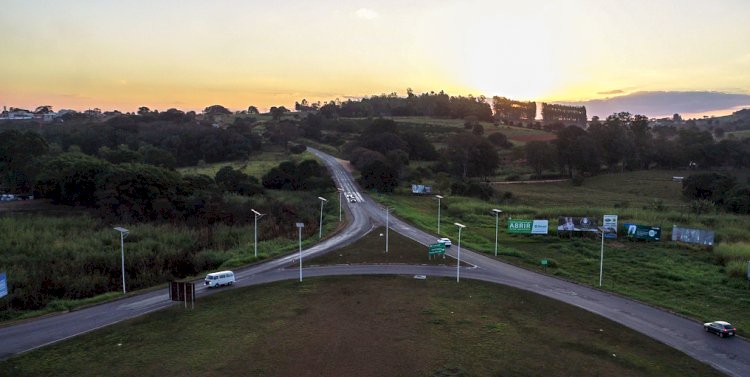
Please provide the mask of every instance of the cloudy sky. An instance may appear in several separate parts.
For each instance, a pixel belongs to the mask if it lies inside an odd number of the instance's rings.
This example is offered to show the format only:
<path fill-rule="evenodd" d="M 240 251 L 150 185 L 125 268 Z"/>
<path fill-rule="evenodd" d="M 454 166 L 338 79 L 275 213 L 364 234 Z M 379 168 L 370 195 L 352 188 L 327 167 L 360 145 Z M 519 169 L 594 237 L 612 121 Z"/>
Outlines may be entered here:
<path fill-rule="evenodd" d="M 219 1 L 167 0 L 69 1 L 4 0 L 0 12 L 0 106 L 30 107 L 46 103 L 58 108 L 96 108 L 132 111 L 142 105 L 160 109 L 176 108 L 200 110 L 211 104 L 221 104 L 235 110 L 254 105 L 263 108 L 275 105 L 291 106 L 303 98 L 314 101 L 395 92 L 403 95 L 408 87 L 417 92 L 446 90 L 449 94 L 500 95 L 516 99 L 578 101 L 645 91 L 714 91 L 750 95 L 750 0 L 691 1 L 687 0 L 451 1 L 438 0 L 422 1 Z"/>

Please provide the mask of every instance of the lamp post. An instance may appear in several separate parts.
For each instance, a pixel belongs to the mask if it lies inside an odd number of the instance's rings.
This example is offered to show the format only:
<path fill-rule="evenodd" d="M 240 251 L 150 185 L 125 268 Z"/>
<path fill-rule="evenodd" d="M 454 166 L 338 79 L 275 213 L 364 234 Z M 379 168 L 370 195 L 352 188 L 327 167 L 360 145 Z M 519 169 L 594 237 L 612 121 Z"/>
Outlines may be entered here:
<path fill-rule="evenodd" d="M 454 223 L 458 228 L 458 239 L 457 260 L 457 267 L 456 274 L 457 282 L 459 282 L 459 278 L 460 274 L 459 270 L 460 264 L 461 238 L 461 230 L 466 227 L 465 225 L 458 223 Z"/>
<path fill-rule="evenodd" d="M 254 255 L 256 259 L 257 257 L 257 220 L 264 215 L 253 209 L 250 210 L 254 213 Z"/>
<path fill-rule="evenodd" d="M 435 195 L 438 201 L 438 208 L 437 227 L 437 234 L 440 235 L 440 214 L 441 206 L 440 202 L 442 198 L 443 200 L 443 196 L 439 195 Z"/>
<path fill-rule="evenodd" d="M 302 253 L 301 236 L 301 232 L 303 227 L 304 229 L 304 223 L 297 223 L 295 224 L 298 229 L 299 245 L 299 281 L 302 282 Z"/>
<path fill-rule="evenodd" d="M 121 258 L 122 280 L 122 284 L 123 294 L 126 294 L 125 276 L 124 263 L 124 238 L 128 237 L 129 232 L 128 230 L 122 227 L 117 227 L 113 228 L 120 233 L 121 239 Z"/>
<path fill-rule="evenodd" d="M 322 197 L 318 197 L 319 200 L 321 200 L 320 215 L 319 237 L 320 240 L 322 237 L 323 217 L 323 207 L 324 205 L 327 201 L 328 200 Z"/>
<path fill-rule="evenodd" d="M 339 193 L 339 222 L 343 221 L 342 220 L 342 197 L 343 189 L 341 188 L 337 188 L 337 189 Z"/>
<path fill-rule="evenodd" d="M 386 212 L 386 241 L 385 252 L 388 253 L 389 245 L 389 214 L 392 209 L 388 207 L 383 208 Z"/>
<path fill-rule="evenodd" d="M 495 256 L 497 256 L 498 252 L 498 232 L 499 218 L 499 214 L 503 211 L 499 209 L 492 209 L 492 212 L 494 212 L 496 219 L 496 223 L 495 242 Z"/>

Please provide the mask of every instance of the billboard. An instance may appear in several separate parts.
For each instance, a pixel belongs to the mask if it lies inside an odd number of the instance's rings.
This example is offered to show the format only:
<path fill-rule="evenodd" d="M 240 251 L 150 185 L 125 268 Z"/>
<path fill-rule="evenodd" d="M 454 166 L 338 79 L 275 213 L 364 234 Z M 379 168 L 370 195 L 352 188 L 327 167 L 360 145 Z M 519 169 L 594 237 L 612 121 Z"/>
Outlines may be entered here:
<path fill-rule="evenodd" d="M 560 217 L 558 220 L 558 231 L 565 231 L 588 232 L 598 232 L 597 224 L 595 218 L 591 217 Z"/>
<path fill-rule="evenodd" d="M 520 220 L 508 219 L 508 229 L 509 233 L 514 234 L 548 234 L 549 220 Z"/>
<path fill-rule="evenodd" d="M 420 185 L 416 184 L 412 184 L 412 193 L 415 194 L 430 194 L 432 193 L 431 188 L 431 186 Z"/>
<path fill-rule="evenodd" d="M 714 237 L 715 233 L 709 230 L 685 228 L 673 226 L 672 235 L 672 241 L 676 241 L 688 243 L 693 243 L 705 245 L 712 246 L 714 242 Z"/>
<path fill-rule="evenodd" d="M 606 238 L 617 239 L 617 235 L 618 215 L 604 215 L 603 218 L 602 227 L 609 229 L 612 233 L 605 233 L 604 236 Z"/>
<path fill-rule="evenodd" d="M 623 224 L 623 227 L 626 231 L 627 238 L 631 238 L 647 240 L 652 240 L 656 241 L 660 240 L 661 232 L 660 227 L 647 226 L 643 225 L 635 224 Z"/>
<path fill-rule="evenodd" d="M 0 274 L 0 299 L 8 294 L 7 283 L 7 276 L 5 272 L 1 273 Z"/>

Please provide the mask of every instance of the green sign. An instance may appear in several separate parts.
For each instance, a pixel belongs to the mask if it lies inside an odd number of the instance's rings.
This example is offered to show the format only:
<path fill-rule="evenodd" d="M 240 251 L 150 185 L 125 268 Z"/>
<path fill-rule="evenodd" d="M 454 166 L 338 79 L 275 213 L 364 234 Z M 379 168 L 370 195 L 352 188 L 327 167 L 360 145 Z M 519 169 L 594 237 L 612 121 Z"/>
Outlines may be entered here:
<path fill-rule="evenodd" d="M 514 234 L 548 234 L 548 220 L 524 220 L 508 219 L 508 229 L 509 233 Z"/>
<path fill-rule="evenodd" d="M 445 244 L 441 243 L 435 243 L 437 244 L 433 244 L 429 245 L 429 255 L 440 254 L 444 254 L 445 252 Z"/>
<path fill-rule="evenodd" d="M 660 241 L 661 231 L 660 227 L 648 226 L 636 224 L 623 224 L 624 229 L 627 237 L 632 238 L 655 241 Z"/>
<path fill-rule="evenodd" d="M 533 224 L 533 220 L 519 220 L 510 219 L 508 222 L 508 227 L 509 233 L 516 234 L 531 234 Z"/>
<path fill-rule="evenodd" d="M 542 259 L 541 261 L 541 265 L 543 266 L 547 266 L 548 264 L 548 260 L 546 259 Z"/>

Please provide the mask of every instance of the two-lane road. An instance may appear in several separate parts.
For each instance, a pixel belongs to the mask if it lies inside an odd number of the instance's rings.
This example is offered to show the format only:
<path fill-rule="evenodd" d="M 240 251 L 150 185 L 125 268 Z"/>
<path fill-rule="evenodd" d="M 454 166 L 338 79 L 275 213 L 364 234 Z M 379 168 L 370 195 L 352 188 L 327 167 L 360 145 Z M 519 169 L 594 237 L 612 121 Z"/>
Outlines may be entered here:
<path fill-rule="evenodd" d="M 544 295 L 579 307 L 604 316 L 671 346 L 732 376 L 750 376 L 750 343 L 741 338 L 723 339 L 704 333 L 700 323 L 632 300 L 509 265 L 462 247 L 462 260 L 477 267 L 461 268 L 461 279 L 477 279 L 515 287 Z M 5 357 L 32 349 L 172 305 L 165 290 L 158 290 L 68 313 L 38 319 L 0 328 L 0 357 Z M 357 199 L 356 203 L 345 202 L 350 215 L 350 223 L 343 231 L 319 244 L 303 251 L 303 259 L 338 248 L 356 240 L 371 230 L 376 225 L 385 223 L 385 212 L 382 206 L 376 203 L 359 189 L 352 177 L 334 157 L 309 147 L 311 152 L 321 158 L 330 170 L 338 186 Z M 418 274 L 432 276 L 455 276 L 455 267 L 392 265 L 360 265 L 356 266 L 304 267 L 304 276 L 383 274 Z M 292 265 L 299 256 L 296 252 L 284 257 L 236 271 L 238 287 L 297 278 L 298 270 L 286 268 Z M 436 236 L 419 230 L 392 215 L 389 223 L 392 229 L 425 245 L 435 242 Z M 197 291 L 198 297 L 211 293 L 199 284 Z M 448 254 L 452 256 L 457 247 L 452 247 Z"/>

